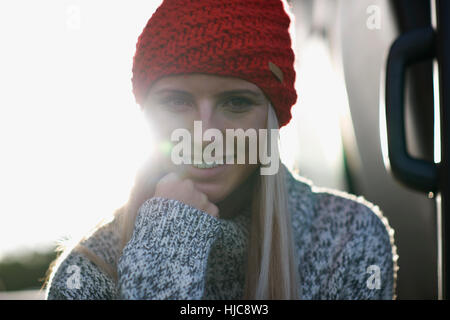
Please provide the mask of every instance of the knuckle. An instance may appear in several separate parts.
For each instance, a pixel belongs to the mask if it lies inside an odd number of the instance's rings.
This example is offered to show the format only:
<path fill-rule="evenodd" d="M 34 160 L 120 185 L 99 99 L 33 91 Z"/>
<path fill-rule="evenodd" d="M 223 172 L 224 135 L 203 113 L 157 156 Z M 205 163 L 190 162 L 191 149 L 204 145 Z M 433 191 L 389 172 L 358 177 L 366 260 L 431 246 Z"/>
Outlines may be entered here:
<path fill-rule="evenodd" d="M 209 208 L 210 211 L 209 211 L 212 215 L 217 217 L 218 215 L 218 210 L 217 205 L 216 207 L 213 203 Z"/>
<path fill-rule="evenodd" d="M 200 196 L 200 200 L 202 204 L 206 204 L 208 202 L 208 198 L 207 198 L 206 194 L 202 193 L 200 193 L 199 198 Z"/>

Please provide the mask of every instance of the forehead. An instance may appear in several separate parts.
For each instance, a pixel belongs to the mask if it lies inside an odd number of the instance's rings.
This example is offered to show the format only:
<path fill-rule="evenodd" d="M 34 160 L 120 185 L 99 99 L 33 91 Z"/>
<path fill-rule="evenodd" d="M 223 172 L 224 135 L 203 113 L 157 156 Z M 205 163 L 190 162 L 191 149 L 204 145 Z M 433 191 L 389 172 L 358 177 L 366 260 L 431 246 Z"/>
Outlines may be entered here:
<path fill-rule="evenodd" d="M 181 89 L 188 90 L 192 92 L 208 92 L 210 93 L 238 89 L 248 89 L 263 94 L 260 88 L 254 84 L 241 78 L 195 73 L 190 74 L 176 75 L 165 76 L 156 81 L 152 86 L 150 90 L 150 93 L 163 88 Z"/>

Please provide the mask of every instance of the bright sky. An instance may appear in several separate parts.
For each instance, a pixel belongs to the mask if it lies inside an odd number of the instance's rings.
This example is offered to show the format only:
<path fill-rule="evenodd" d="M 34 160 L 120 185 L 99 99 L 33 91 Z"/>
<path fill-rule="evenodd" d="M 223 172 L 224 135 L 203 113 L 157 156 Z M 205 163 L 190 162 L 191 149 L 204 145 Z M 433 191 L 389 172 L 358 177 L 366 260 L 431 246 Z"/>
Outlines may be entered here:
<path fill-rule="evenodd" d="M 75 239 L 87 231 L 101 218 L 109 215 L 126 201 L 136 169 L 152 147 L 149 143 L 150 135 L 133 97 L 131 89 L 131 66 L 137 38 L 160 1 L 136 0 L 132 2 L 104 0 L 88 1 L 64 1 L 60 0 L 34 1 L 10 1 L 0 2 L 0 37 L 1 41 L 0 84 L 0 256 L 18 249 L 34 249 L 50 245 L 70 235 Z M 296 120 L 281 132 L 283 161 L 290 167 L 299 159 L 305 164 L 314 163 L 316 178 L 339 167 L 340 143 L 336 103 L 340 101 L 338 81 L 330 71 L 331 66 L 327 50 L 322 42 L 314 40 L 307 46 L 299 60 L 304 62 L 305 68 L 300 69 L 301 103 L 293 112 Z M 326 96 L 316 90 L 324 85 L 329 89 Z M 309 108 L 301 107 L 305 102 Z"/>
<path fill-rule="evenodd" d="M 142 147 L 148 133 L 132 96 L 131 85 L 131 66 L 137 38 L 160 1 L 143 0 L 130 2 L 105 0 L 87 1 L 31 1 L 11 1 L 0 2 L 0 37 L 1 41 L 0 84 L 0 254 L 19 247 L 33 248 L 70 234 L 76 234 L 88 229 L 101 217 L 111 212 L 125 201 L 134 176 L 134 171 L 147 147 Z"/>

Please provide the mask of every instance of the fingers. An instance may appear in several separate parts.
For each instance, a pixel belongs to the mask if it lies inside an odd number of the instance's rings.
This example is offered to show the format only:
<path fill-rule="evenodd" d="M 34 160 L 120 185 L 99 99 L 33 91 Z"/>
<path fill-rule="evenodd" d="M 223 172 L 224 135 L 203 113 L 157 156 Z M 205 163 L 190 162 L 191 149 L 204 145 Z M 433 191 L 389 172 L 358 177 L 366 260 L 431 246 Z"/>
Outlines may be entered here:
<path fill-rule="evenodd" d="M 186 180 L 186 174 L 184 170 L 180 169 L 178 171 L 174 171 L 167 173 L 168 172 L 160 174 L 159 178 L 159 182 L 166 182 Z"/>
<path fill-rule="evenodd" d="M 162 184 L 171 182 L 180 180 L 179 176 L 174 172 L 169 172 L 171 173 L 166 174 L 160 179 L 158 183 Z"/>
<path fill-rule="evenodd" d="M 179 173 L 171 172 L 161 178 L 156 185 L 154 197 L 162 197 L 170 199 L 178 200 L 191 206 L 204 211 L 215 217 L 219 217 L 219 210 L 217 206 L 210 202 L 206 194 L 198 190 L 192 180 L 180 178 Z"/>
<path fill-rule="evenodd" d="M 219 210 L 217 206 L 213 203 L 209 202 L 207 206 L 204 210 L 204 211 L 213 216 L 217 218 L 219 218 Z"/>

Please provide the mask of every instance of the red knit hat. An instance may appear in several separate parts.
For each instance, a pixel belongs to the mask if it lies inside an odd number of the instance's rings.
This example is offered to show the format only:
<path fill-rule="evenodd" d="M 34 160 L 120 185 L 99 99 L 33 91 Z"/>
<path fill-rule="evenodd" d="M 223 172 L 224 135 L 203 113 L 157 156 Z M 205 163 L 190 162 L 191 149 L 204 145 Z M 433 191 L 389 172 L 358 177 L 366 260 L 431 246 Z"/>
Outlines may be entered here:
<path fill-rule="evenodd" d="M 294 87 L 295 77 L 294 62 L 295 58 L 289 33 L 290 19 L 284 8 L 282 0 L 164 0 L 151 17 L 138 40 L 133 61 L 133 91 L 137 103 L 142 106 L 152 84 L 162 76 L 189 73 L 201 73 L 237 77 L 257 85 L 272 103 L 277 115 L 280 127 L 288 123 L 291 118 L 291 108 L 298 98 Z"/>

